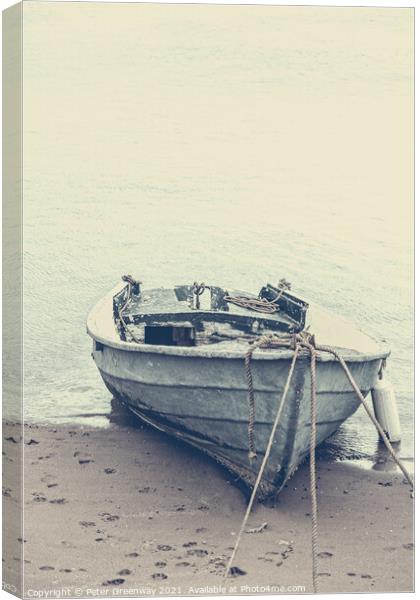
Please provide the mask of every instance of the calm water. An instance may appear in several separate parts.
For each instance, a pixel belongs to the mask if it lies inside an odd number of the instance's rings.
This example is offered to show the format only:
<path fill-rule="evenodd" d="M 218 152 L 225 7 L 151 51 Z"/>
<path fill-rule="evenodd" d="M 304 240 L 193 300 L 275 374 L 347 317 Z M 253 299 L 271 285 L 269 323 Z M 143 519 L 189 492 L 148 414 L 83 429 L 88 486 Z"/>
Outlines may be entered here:
<path fill-rule="evenodd" d="M 401 456 L 412 457 L 413 374 L 412 247 L 412 94 L 411 13 L 407 10 L 99 5 L 25 4 L 25 353 L 25 408 L 27 420 L 61 422 L 77 421 L 99 426 L 109 425 L 110 399 L 90 356 L 91 344 L 84 327 L 89 308 L 126 273 L 134 274 L 148 287 L 200 280 L 252 290 L 285 276 L 299 293 L 348 318 L 374 337 L 387 340 L 393 351 L 387 371 L 396 388 L 404 435 Z M 358 414 L 339 432 L 334 445 L 347 456 L 375 455 L 376 435 L 364 414 Z"/>

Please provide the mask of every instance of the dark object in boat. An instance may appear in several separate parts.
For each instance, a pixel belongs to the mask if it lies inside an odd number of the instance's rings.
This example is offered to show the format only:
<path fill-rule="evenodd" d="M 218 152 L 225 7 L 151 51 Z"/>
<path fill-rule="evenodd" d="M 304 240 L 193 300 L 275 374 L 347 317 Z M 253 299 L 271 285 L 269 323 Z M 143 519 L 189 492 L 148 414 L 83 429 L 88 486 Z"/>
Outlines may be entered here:
<path fill-rule="evenodd" d="M 145 336 L 144 340 L 145 344 L 176 346 L 194 346 L 196 343 L 195 328 L 189 324 L 184 325 L 180 324 L 162 325 L 156 324 L 158 325 L 145 325 Z"/>

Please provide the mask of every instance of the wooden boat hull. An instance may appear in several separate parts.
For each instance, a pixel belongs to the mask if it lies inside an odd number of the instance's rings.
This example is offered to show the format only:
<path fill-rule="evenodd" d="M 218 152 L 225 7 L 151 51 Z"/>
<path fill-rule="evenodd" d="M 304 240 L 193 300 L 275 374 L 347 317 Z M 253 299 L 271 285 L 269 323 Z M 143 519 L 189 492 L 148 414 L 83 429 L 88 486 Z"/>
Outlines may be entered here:
<path fill-rule="evenodd" d="M 255 422 L 255 439 L 257 458 L 250 463 L 248 456 L 248 404 L 244 359 L 238 357 L 190 356 L 142 351 L 135 352 L 94 342 L 93 358 L 108 389 L 146 422 L 206 452 L 252 487 L 266 448 L 268 439 L 290 367 L 291 351 L 277 353 L 278 358 L 268 357 L 252 361 L 256 411 Z M 310 432 L 310 379 L 309 358 L 299 357 L 260 490 L 260 497 L 279 491 L 309 452 Z M 317 445 L 322 442 L 336 431 L 339 426 L 356 411 L 360 403 L 337 361 L 330 359 L 317 362 Z M 347 364 L 365 397 L 376 382 L 382 358 L 378 355 L 355 356 L 353 361 L 347 359 Z"/>

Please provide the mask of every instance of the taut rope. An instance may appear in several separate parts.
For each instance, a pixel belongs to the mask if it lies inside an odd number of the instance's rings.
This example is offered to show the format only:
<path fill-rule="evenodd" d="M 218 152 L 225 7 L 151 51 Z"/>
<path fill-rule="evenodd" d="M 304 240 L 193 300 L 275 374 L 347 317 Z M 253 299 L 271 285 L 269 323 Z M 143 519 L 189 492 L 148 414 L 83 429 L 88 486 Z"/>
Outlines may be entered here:
<path fill-rule="evenodd" d="M 311 358 L 310 366 L 311 372 L 311 422 L 310 445 L 310 480 L 311 502 L 311 519 L 312 533 L 311 537 L 312 555 L 312 577 L 314 593 L 318 593 L 318 515 L 317 502 L 316 479 L 316 418 L 317 414 L 316 407 L 316 352 L 313 343 L 304 343 L 303 346 L 309 349 Z"/>
<path fill-rule="evenodd" d="M 278 408 L 275 420 L 271 432 L 263 460 L 261 464 L 253 490 L 237 537 L 236 542 L 227 567 L 225 576 L 229 575 L 231 571 L 233 561 L 238 550 L 241 537 L 245 529 L 258 489 L 264 470 L 270 454 L 276 431 L 290 384 L 294 370 L 299 350 L 298 345 L 295 350 L 286 383 Z"/>
<path fill-rule="evenodd" d="M 414 483 L 412 478 L 407 470 L 396 454 L 386 434 L 363 396 L 346 363 L 339 353 L 329 346 L 317 346 L 318 351 L 328 352 L 333 355 L 338 360 L 344 371 L 358 398 L 364 407 L 370 419 L 376 428 L 383 442 L 394 461 L 399 468 L 410 485 L 413 487 Z"/>

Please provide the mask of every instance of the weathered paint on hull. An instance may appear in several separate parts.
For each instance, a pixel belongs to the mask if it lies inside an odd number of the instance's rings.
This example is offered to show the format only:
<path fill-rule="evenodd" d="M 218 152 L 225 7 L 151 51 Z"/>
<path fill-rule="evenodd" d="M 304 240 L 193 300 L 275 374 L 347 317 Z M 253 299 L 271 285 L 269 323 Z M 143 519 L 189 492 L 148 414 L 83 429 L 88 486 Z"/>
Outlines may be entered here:
<path fill-rule="evenodd" d="M 257 457 L 250 465 L 248 457 L 248 406 L 246 381 L 243 359 L 194 357 L 129 352 L 105 346 L 97 350 L 94 343 L 93 357 L 108 389 L 147 422 L 205 451 L 238 475 L 249 485 L 253 484 L 264 453 L 290 366 L 290 358 L 275 360 L 259 360 L 252 363 L 256 405 L 255 434 Z M 280 490 L 292 473 L 305 458 L 309 450 L 310 430 L 310 380 L 309 359 L 301 357 L 297 362 L 296 369 L 283 411 L 261 489 L 261 496 Z M 328 437 L 359 407 L 359 402 L 337 361 L 324 361 L 317 364 L 317 445 Z M 381 358 L 348 364 L 364 396 L 370 391 L 376 380 Z"/>

